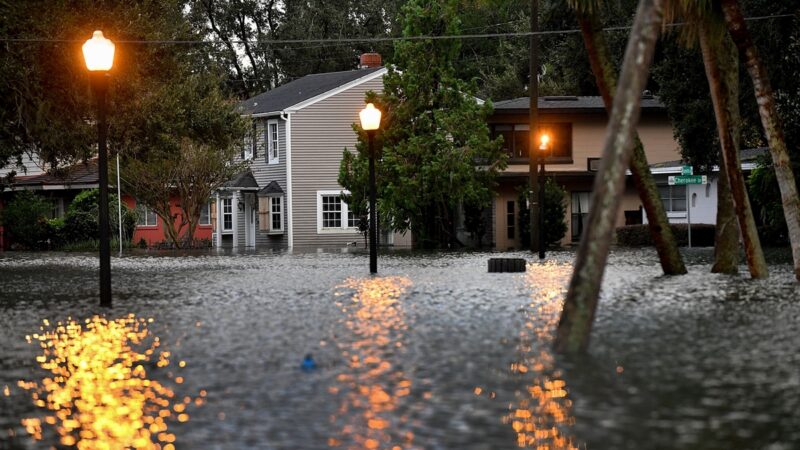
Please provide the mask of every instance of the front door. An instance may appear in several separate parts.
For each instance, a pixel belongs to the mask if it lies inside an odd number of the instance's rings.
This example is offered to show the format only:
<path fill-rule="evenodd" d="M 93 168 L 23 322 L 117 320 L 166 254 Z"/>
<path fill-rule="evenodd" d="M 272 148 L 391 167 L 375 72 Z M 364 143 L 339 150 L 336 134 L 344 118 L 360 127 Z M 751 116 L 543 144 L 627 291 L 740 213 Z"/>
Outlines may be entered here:
<path fill-rule="evenodd" d="M 251 194 L 245 194 L 245 209 L 244 213 L 245 215 L 244 219 L 245 227 L 245 247 L 255 247 L 255 234 L 256 236 L 255 226 L 257 210 L 256 209 L 254 196 Z"/>

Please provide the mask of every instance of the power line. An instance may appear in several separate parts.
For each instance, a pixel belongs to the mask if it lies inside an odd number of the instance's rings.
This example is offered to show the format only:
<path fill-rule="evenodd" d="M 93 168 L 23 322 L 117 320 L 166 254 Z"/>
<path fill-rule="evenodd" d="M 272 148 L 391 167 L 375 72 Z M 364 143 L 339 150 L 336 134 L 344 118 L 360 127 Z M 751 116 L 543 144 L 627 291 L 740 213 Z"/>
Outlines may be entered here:
<path fill-rule="evenodd" d="M 312 39 L 307 38 L 301 39 L 276 39 L 263 41 L 255 40 L 228 40 L 229 43 L 239 45 L 269 45 L 308 44 L 313 43 L 334 45 L 352 43 L 370 43 L 385 42 L 433 40 L 474 39 L 542 36 L 573 34 L 581 33 L 581 29 L 568 29 L 566 30 L 545 30 L 534 32 L 515 32 L 455 35 L 433 35 L 398 37 L 374 37 L 338 38 L 330 39 L 326 38 Z M 227 45 L 227 43 L 219 40 L 119 40 L 113 42 L 128 44 L 183 45 Z M 81 43 L 85 40 L 26 38 L 17 38 L 1 37 L 0 42 L 33 43 Z M 795 17 L 795 14 L 777 14 L 779 15 L 758 16 L 745 18 L 746 21 L 756 21 L 780 18 Z M 631 30 L 631 26 L 603 27 L 603 31 L 620 31 Z M 665 25 L 669 27 L 679 27 L 687 24 L 684 22 Z"/>

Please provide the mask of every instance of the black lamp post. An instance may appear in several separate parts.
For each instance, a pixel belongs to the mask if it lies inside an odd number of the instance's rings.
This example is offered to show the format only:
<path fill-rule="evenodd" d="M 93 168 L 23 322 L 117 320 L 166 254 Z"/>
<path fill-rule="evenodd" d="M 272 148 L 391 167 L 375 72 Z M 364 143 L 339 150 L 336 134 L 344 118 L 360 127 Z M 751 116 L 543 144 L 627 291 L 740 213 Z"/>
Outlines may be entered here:
<path fill-rule="evenodd" d="M 380 124 L 381 115 L 381 111 L 375 108 L 372 103 L 368 103 L 364 109 L 359 113 L 362 129 L 367 132 L 369 159 L 369 210 L 370 220 L 369 224 L 370 266 L 370 273 L 373 274 L 377 273 L 377 219 L 376 196 L 375 165 L 374 136 Z"/>
<path fill-rule="evenodd" d="M 539 186 L 538 194 L 539 212 L 538 223 L 539 231 L 538 235 L 539 239 L 538 252 L 539 259 L 545 259 L 545 241 L 544 218 L 545 181 L 545 156 L 544 152 L 548 150 L 550 138 L 548 134 L 542 134 L 540 137 L 540 145 L 539 147 L 540 153 L 538 158 L 540 163 L 540 173 L 538 178 Z"/>
<path fill-rule="evenodd" d="M 98 145 L 98 164 L 100 197 L 99 202 L 100 274 L 100 305 L 110 307 L 112 303 L 111 292 L 111 278 L 110 255 L 108 182 L 107 151 L 106 94 L 108 89 L 109 79 L 108 71 L 112 68 L 115 47 L 113 43 L 104 37 L 102 31 L 96 30 L 91 39 L 87 40 L 83 46 L 83 53 L 87 68 L 90 72 L 91 87 L 97 104 Z"/>

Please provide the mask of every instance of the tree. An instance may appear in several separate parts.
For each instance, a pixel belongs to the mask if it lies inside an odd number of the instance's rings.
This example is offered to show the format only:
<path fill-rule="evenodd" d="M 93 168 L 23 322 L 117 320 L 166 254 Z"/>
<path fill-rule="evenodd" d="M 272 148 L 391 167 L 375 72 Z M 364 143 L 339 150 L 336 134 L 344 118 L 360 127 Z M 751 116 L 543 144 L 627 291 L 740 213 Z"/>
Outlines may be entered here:
<path fill-rule="evenodd" d="M 545 177 L 544 202 L 544 225 L 542 231 L 544 233 L 545 247 L 553 247 L 559 245 L 567 230 L 567 226 L 564 219 L 566 210 L 565 201 L 567 194 L 565 190 L 555 182 L 552 176 Z M 519 189 L 519 195 L 518 200 L 519 208 L 518 221 L 520 241 L 522 248 L 530 248 L 530 220 L 529 195 L 530 191 L 525 185 L 526 189 Z"/>
<path fill-rule="evenodd" d="M 732 44 L 727 36 L 714 35 L 710 17 L 699 22 L 699 35 L 703 58 L 714 107 L 718 133 L 723 158 L 724 170 L 733 199 L 733 204 L 744 246 L 750 273 L 753 278 L 763 278 L 768 276 L 768 271 L 761 247 L 743 177 L 739 155 L 739 146 L 740 122 L 738 102 L 738 59 Z"/>
<path fill-rule="evenodd" d="M 496 173 L 505 167 L 505 158 L 501 151 L 500 142 L 490 140 L 486 119 L 491 112 L 491 103 L 480 104 L 473 96 L 475 85 L 461 81 L 455 75 L 455 65 L 460 45 L 458 40 L 399 40 L 395 45 L 395 59 L 399 70 L 390 67 L 384 79 L 384 89 L 382 94 L 368 94 L 367 99 L 383 111 L 384 117 L 377 139 L 382 152 L 379 156 L 379 209 L 382 217 L 391 218 L 392 227 L 398 231 L 411 230 L 415 245 L 422 247 L 448 247 L 459 244 L 455 232 L 457 210 L 460 204 L 487 206 L 491 203 Z M 411 0 L 403 7 L 402 20 L 403 36 L 435 35 L 458 35 L 460 19 L 456 13 L 457 2 L 452 1 L 431 3 L 418 0 Z M 339 178 L 342 186 L 354 193 L 358 188 L 347 181 L 365 179 L 366 135 L 357 128 L 360 137 L 355 154 L 345 151 L 341 167 L 346 171 L 363 171 Z"/>
<path fill-rule="evenodd" d="M 163 220 L 166 238 L 179 248 L 185 244 L 192 245 L 201 210 L 215 189 L 244 169 L 243 165 L 230 163 L 239 150 L 247 125 L 236 110 L 235 105 L 223 98 L 213 78 L 187 75 L 177 83 L 167 83 L 141 97 L 137 103 L 143 115 L 151 119 L 143 123 L 136 121 L 129 127 L 125 139 L 121 179 L 126 191 L 151 208 Z M 172 213 L 175 206 L 180 210 L 180 214 Z M 179 202 L 176 206 L 173 197 L 177 198 Z"/>
<path fill-rule="evenodd" d="M 647 215 L 650 232 L 661 262 L 663 272 L 668 275 L 684 274 L 687 272 L 671 229 L 645 154 L 642 142 L 636 135 L 630 166 L 634 182 Z M 607 111 L 611 110 L 613 103 L 613 93 L 616 89 L 616 78 L 609 51 L 598 17 L 598 13 L 591 8 L 592 2 L 573 0 L 590 64 Z"/>
<path fill-rule="evenodd" d="M 601 164 L 595 179 L 589 217 L 576 257 L 574 269 L 560 319 L 554 344 L 559 351 L 581 352 L 587 348 L 610 244 L 613 238 L 614 226 L 622 192 L 624 188 L 625 173 L 634 143 L 634 131 L 639 118 L 641 93 L 646 84 L 649 70 L 663 18 L 663 0 L 640 0 L 634 21 L 620 74 L 620 78 L 609 119 Z"/>
<path fill-rule="evenodd" d="M 744 62 L 752 81 L 761 119 L 772 157 L 774 172 L 780 188 L 784 212 L 791 244 L 796 279 L 800 280 L 800 199 L 795 178 L 791 168 L 791 162 L 783 135 L 782 125 L 778 114 L 773 91 L 765 65 L 761 63 L 758 51 L 752 41 L 737 0 L 722 0 L 721 4 L 728 30 Z"/>
<path fill-rule="evenodd" d="M 1 212 L 0 221 L 7 229 L 14 242 L 25 248 L 32 249 L 46 248 L 50 229 L 47 218 L 52 210 L 52 204 L 32 191 L 22 191 L 15 196 Z"/>

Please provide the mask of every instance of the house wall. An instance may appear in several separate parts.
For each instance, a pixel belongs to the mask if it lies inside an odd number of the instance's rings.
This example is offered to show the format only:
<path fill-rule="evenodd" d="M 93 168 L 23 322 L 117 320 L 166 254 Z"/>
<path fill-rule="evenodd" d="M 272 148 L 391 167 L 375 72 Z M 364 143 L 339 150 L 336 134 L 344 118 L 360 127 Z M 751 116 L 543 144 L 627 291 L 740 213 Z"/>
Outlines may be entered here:
<path fill-rule="evenodd" d="M 163 220 L 159 217 L 156 218 L 156 226 L 137 226 L 134 231 L 132 242 L 136 246 L 143 238 L 149 247 L 169 240 L 165 237 Z M 198 225 L 195 231 L 195 239 L 211 239 L 212 231 L 212 225 Z M 171 213 L 178 216 L 176 222 L 180 220 L 181 216 L 181 211 L 179 205 L 181 200 L 176 196 L 172 196 L 170 200 L 171 206 Z M 131 209 L 136 209 L 136 199 L 126 194 L 123 194 L 123 202 Z M 111 214 L 116 214 L 116 211 L 111 211 Z"/>
<path fill-rule="evenodd" d="M 40 162 L 37 155 L 35 158 L 28 154 L 22 155 L 22 165 L 20 166 L 13 162 L 12 162 L 7 166 L 0 168 L 0 177 L 3 177 L 7 175 L 12 171 L 16 171 L 16 176 L 29 176 L 42 174 L 44 171 L 40 166 Z"/>
<path fill-rule="evenodd" d="M 258 118 L 254 119 L 257 132 L 257 154 L 254 159 L 250 161 L 250 168 L 260 188 L 266 187 L 270 182 L 276 181 L 287 194 L 288 190 L 287 181 L 286 122 L 277 115 L 275 116 Z M 286 193 L 284 197 L 283 234 L 270 234 L 266 231 L 259 230 L 258 215 L 256 213 L 256 246 L 277 249 L 288 248 L 288 229 L 286 209 Z M 268 164 L 268 147 L 267 142 L 268 122 L 277 120 L 279 139 L 279 162 L 275 164 Z M 255 206 L 257 211 L 258 203 L 256 199 Z M 243 239 L 244 234 L 241 233 Z"/>
<path fill-rule="evenodd" d="M 708 176 L 708 185 L 688 185 L 687 195 L 690 205 L 691 224 L 716 224 L 717 203 L 718 173 L 716 173 Z M 667 212 L 669 223 L 687 223 L 689 219 L 686 212 Z M 668 175 L 655 175 L 656 184 L 668 184 Z M 644 223 L 648 223 L 645 216 Z"/>
<path fill-rule="evenodd" d="M 540 119 L 543 124 L 552 123 L 572 123 L 572 164 L 547 164 L 547 172 L 571 171 L 587 171 L 587 159 L 600 157 L 604 145 L 607 120 L 606 113 L 552 114 L 540 110 Z M 649 164 L 681 159 L 678 143 L 674 139 L 672 126 L 665 113 L 653 112 L 642 113 L 637 129 L 645 150 Z M 505 123 L 528 124 L 529 119 L 528 115 L 518 114 L 496 114 L 490 118 L 489 123 Z M 507 172 L 520 173 L 528 173 L 528 163 L 516 164 L 512 162 L 508 167 Z"/>
<path fill-rule="evenodd" d="M 340 247 L 352 242 L 362 242 L 363 238 L 357 231 L 319 234 L 317 230 L 317 190 L 342 190 L 337 181 L 343 148 L 354 149 L 357 140 L 351 124 L 359 122 L 358 112 L 364 107 L 364 94 L 370 90 L 378 92 L 382 90 L 382 78 L 378 77 L 304 108 L 293 114 L 291 121 L 292 144 L 293 216 L 294 247 Z"/>

